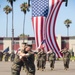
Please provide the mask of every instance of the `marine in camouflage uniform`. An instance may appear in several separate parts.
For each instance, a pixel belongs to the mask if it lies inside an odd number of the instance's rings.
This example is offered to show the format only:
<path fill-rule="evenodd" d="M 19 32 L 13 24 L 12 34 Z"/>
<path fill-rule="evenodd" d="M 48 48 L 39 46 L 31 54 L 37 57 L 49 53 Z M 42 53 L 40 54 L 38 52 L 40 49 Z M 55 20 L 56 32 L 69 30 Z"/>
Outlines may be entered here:
<path fill-rule="evenodd" d="M 60 52 L 63 53 L 63 56 L 64 68 L 66 71 L 69 67 L 70 59 L 71 55 L 67 48 L 66 48 Z"/>
<path fill-rule="evenodd" d="M 20 52 L 20 55 L 23 57 L 25 68 L 26 75 L 35 75 L 35 70 L 34 57 L 34 53 L 31 49 L 30 47 L 27 47 L 25 51 L 27 51 L 27 53 L 24 53 Z"/>
<path fill-rule="evenodd" d="M 46 62 L 46 52 L 45 54 L 44 49 L 41 49 L 40 54 L 40 59 L 39 59 L 41 70 L 42 68 L 42 72 L 45 68 Z"/>
<path fill-rule="evenodd" d="M 14 52 L 10 54 L 10 59 L 13 63 L 15 57 L 15 53 Z"/>
<path fill-rule="evenodd" d="M 52 71 L 54 68 L 54 63 L 55 65 L 56 55 L 55 54 L 52 50 L 48 52 L 48 59 L 50 63 L 50 67 Z"/>
<path fill-rule="evenodd" d="M 10 54 L 7 52 L 5 52 L 4 55 L 4 60 L 7 61 L 8 61 Z"/>
<path fill-rule="evenodd" d="M 40 66 L 40 60 L 41 54 L 40 53 L 41 49 L 38 49 L 37 58 L 37 70 L 39 70 Z"/>
<path fill-rule="evenodd" d="M 0 61 L 2 61 L 3 55 L 3 54 L 0 50 Z"/>
<path fill-rule="evenodd" d="M 23 65 L 23 61 L 18 57 L 20 56 L 16 55 L 13 63 L 11 69 L 12 75 L 20 75 L 21 68 Z"/>
<path fill-rule="evenodd" d="M 24 66 L 24 62 L 23 59 L 19 54 L 20 50 L 22 53 L 25 53 L 25 50 L 26 46 L 25 45 L 27 44 L 23 43 L 22 44 L 22 49 L 21 49 L 16 53 L 14 61 L 11 68 L 11 75 L 20 75 L 21 67 Z"/>

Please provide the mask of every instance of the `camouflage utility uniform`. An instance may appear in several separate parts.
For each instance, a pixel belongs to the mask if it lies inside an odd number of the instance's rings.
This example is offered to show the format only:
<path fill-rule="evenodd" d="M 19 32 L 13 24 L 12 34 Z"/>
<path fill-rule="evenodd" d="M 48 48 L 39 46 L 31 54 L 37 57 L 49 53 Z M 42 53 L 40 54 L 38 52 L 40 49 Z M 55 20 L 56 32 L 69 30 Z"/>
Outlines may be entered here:
<path fill-rule="evenodd" d="M 56 60 L 56 56 L 54 52 L 48 54 L 48 58 L 50 63 L 51 70 L 55 69 L 54 68 L 55 60 Z"/>
<path fill-rule="evenodd" d="M 22 59 L 24 59 L 24 62 L 26 75 L 35 75 L 35 71 L 34 58 L 34 52 L 30 51 L 29 50 L 26 54 L 28 55 Z"/>
<path fill-rule="evenodd" d="M 44 52 L 40 52 L 40 67 L 42 68 L 42 72 L 45 68 L 46 62 L 46 53 Z"/>
<path fill-rule="evenodd" d="M 63 56 L 64 68 L 65 69 L 67 70 L 69 67 L 70 59 L 71 55 L 69 51 L 67 50 L 65 50 L 61 53 L 63 53 Z"/>

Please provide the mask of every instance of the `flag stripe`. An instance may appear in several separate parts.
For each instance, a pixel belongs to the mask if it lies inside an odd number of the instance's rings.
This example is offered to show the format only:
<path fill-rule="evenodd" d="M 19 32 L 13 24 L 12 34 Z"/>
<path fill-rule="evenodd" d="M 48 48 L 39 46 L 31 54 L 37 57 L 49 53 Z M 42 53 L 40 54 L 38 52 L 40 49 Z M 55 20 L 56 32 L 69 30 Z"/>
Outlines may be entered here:
<path fill-rule="evenodd" d="M 53 36 L 55 40 L 56 46 L 59 51 L 60 52 L 60 50 L 57 43 L 55 33 L 55 25 L 58 13 L 61 5 L 63 1 L 62 0 L 59 6 L 55 17 L 54 24 L 53 23 L 54 27 L 53 26 L 54 30 L 53 28 L 54 31 L 53 32 L 54 36 Z M 60 53 L 61 55 L 62 57 L 62 54 Z"/>
<path fill-rule="evenodd" d="M 45 26 L 43 25 L 43 17 L 41 17 L 41 30 L 40 31 L 42 32 L 40 34 L 41 35 L 41 43 L 43 39 L 43 34 L 44 34 L 44 31 L 42 30 L 45 29 L 43 28 Z M 42 29 L 43 28 L 43 29 Z"/>
<path fill-rule="evenodd" d="M 54 44 L 54 46 L 59 55 L 58 57 L 61 57 L 61 55 L 58 47 L 56 43 L 57 43 L 56 40 L 56 36 L 54 39 L 55 34 L 53 33 L 55 30 L 54 26 L 56 22 L 57 15 L 62 2 L 60 1 L 57 9 L 56 10 L 56 14 L 55 12 L 52 24 L 53 25 L 52 29 L 52 33 L 53 35 L 52 36 L 52 40 Z"/>
<path fill-rule="evenodd" d="M 53 31 L 55 30 L 53 28 L 54 28 L 53 24 L 52 23 L 54 23 L 54 18 L 56 18 L 54 17 L 56 14 L 58 8 L 55 8 L 53 12 L 53 16 L 52 17 L 50 23 L 51 25 L 50 25 L 51 27 L 50 27 L 50 31 L 49 31 L 51 34 L 50 37 L 51 37 L 51 41 L 53 42 L 51 43 L 56 52 L 57 52 L 58 57 L 60 57 L 61 55 L 59 53 L 58 49 L 56 49 L 56 47 L 55 47 L 55 40 L 56 40 L 56 36 L 55 39 L 53 38 Z M 59 5 L 60 3 L 58 4 L 58 6 L 55 7 L 59 7 Z M 52 28 L 53 25 L 53 28 Z M 56 11 L 55 11 L 56 10 Z M 55 14 L 55 15 L 54 14 Z M 53 44 L 52 43 L 53 43 Z"/>
<path fill-rule="evenodd" d="M 48 32 L 50 32 L 52 34 L 50 35 L 48 40 L 50 39 L 49 44 L 52 45 L 52 47 L 54 48 L 59 58 L 61 55 L 59 53 L 57 49 L 55 49 L 54 44 L 55 44 L 52 40 L 53 37 L 51 37 L 54 34 L 51 32 L 51 30 L 53 30 L 52 28 L 49 29 L 50 31 L 47 30 L 47 33 L 48 35 L 47 36 L 49 35 Z M 51 13 L 54 13 L 57 6 L 56 7 L 55 6 L 52 12 L 50 12 L 49 18 L 51 18 L 52 20 L 53 16 L 52 16 L 52 18 L 50 16 L 53 15 Z M 49 22 L 52 22 L 52 21 L 50 21 L 49 19 L 48 20 Z M 54 44 L 51 43 L 53 42 Z M 56 39 L 54 40 L 55 41 Z M 48 27 L 49 28 L 49 27 Z M 51 38 L 50 38 L 51 37 Z M 52 41 L 52 42 L 51 42 Z M 60 55 L 60 56 L 59 56 Z"/>
<path fill-rule="evenodd" d="M 38 17 L 38 26 L 37 24 L 38 28 L 38 31 L 37 29 L 38 35 L 38 47 L 41 43 L 40 44 L 41 40 L 41 17 Z M 39 36 L 40 36 L 40 37 L 39 38 Z"/>
<path fill-rule="evenodd" d="M 52 10 L 53 8 L 54 0 L 49 0 L 50 5 L 49 3 L 50 7 L 49 10 L 50 8 L 49 12 L 51 12 L 48 14 L 46 25 L 50 16 L 49 15 L 50 15 Z M 49 50 L 52 50 L 52 48 L 50 44 L 49 43 L 48 39 L 49 39 L 47 34 L 50 33 L 49 32 L 49 30 L 48 33 L 47 32 L 47 31 L 46 32 L 46 39 L 47 45 Z M 49 26 L 46 26 L 46 29 L 47 30 L 48 30 L 47 28 Z"/>
<path fill-rule="evenodd" d="M 36 17 L 36 36 L 37 42 L 37 46 L 39 46 L 38 37 L 38 17 Z"/>
<path fill-rule="evenodd" d="M 45 17 L 43 18 L 43 24 L 42 24 L 43 25 L 41 29 L 42 29 L 42 31 L 43 33 L 40 34 L 43 34 L 43 40 L 45 40 L 45 52 L 48 51 L 49 49 L 46 42 L 46 28 L 47 26 L 46 26 L 46 18 Z M 43 29 L 42 29 L 43 28 Z"/>
<path fill-rule="evenodd" d="M 32 26 L 34 30 L 34 18 L 32 18 Z"/>
<path fill-rule="evenodd" d="M 33 26 L 34 30 L 36 36 L 35 37 L 37 41 L 36 42 L 38 45 L 35 47 L 39 47 L 43 39 L 44 41 L 45 37 L 45 30 L 46 32 L 45 27 L 46 26 L 45 23 L 46 23 L 45 20 L 46 22 L 45 17 L 33 17 L 32 19 L 32 23 L 33 21 L 34 22 L 33 19 L 34 20 L 35 19 L 35 22 L 35 23 L 32 24 L 35 24 L 33 25 L 34 27 Z"/>
<path fill-rule="evenodd" d="M 53 24 L 55 15 L 57 11 L 55 10 L 58 9 L 59 2 L 57 1 L 59 0 L 55 0 L 56 5 L 55 8 L 52 13 L 50 23 L 51 25 L 50 26 L 51 38 L 51 42 L 53 43 L 51 43 L 58 57 L 60 57 L 58 51 L 55 47 L 55 43 L 54 40 L 56 39 L 53 39 Z"/>
<path fill-rule="evenodd" d="M 53 3 L 54 6 L 52 12 L 50 13 L 50 17 L 49 18 L 51 19 L 47 21 L 50 23 L 48 24 L 48 32 L 47 33 L 49 32 L 48 36 L 49 35 L 49 40 L 50 42 L 49 42 L 51 46 L 53 51 L 54 50 L 55 52 L 58 55 L 57 51 L 56 50 L 52 41 L 52 37 L 51 37 L 53 35 L 51 31 L 52 28 L 51 28 L 52 25 L 51 23 L 52 22 L 53 14 L 55 12 L 55 9 L 57 8 L 58 2 L 55 4 L 55 2 Z M 55 4 L 55 5 L 54 4 Z"/>

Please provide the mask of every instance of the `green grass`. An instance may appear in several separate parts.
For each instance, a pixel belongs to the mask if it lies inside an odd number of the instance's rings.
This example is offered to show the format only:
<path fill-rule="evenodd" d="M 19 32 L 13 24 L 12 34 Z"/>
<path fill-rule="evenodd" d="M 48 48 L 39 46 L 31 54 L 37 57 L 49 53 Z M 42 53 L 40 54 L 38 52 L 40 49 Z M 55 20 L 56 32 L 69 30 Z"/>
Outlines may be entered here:
<path fill-rule="evenodd" d="M 75 60 L 75 56 L 70 58 L 72 59 L 70 60 Z"/>
<path fill-rule="evenodd" d="M 70 60 L 75 60 L 75 56 L 73 57 L 71 57 Z M 57 58 L 57 60 L 61 61 L 62 60 L 64 59 L 62 58 Z"/>

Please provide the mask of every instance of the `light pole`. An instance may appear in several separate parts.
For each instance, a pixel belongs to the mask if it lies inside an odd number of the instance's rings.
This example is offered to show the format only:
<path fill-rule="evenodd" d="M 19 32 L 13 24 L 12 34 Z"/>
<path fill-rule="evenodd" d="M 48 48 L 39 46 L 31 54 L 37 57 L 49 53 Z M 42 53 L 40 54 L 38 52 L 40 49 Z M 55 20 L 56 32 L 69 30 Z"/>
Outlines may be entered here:
<path fill-rule="evenodd" d="M 12 4 L 12 53 L 14 53 L 14 24 L 13 26 L 14 18 L 13 7 L 13 2 Z"/>

